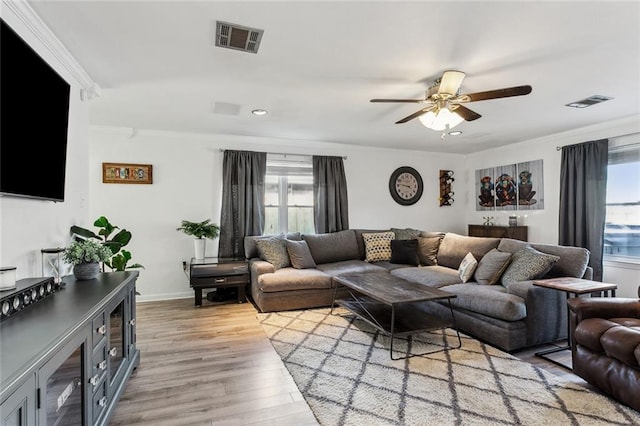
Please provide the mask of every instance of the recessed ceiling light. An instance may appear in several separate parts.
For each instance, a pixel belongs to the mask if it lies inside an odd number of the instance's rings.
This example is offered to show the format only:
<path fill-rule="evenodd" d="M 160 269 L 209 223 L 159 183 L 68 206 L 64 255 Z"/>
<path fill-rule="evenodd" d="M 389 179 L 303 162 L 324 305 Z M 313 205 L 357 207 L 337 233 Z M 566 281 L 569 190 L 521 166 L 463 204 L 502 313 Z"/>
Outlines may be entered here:
<path fill-rule="evenodd" d="M 261 109 L 255 109 L 251 111 L 252 113 L 253 114 L 259 116 L 263 116 L 267 114 L 268 112 L 267 110 Z"/>
<path fill-rule="evenodd" d="M 455 136 L 460 135 L 464 132 L 460 131 L 452 131 L 448 133 L 451 136 Z"/>

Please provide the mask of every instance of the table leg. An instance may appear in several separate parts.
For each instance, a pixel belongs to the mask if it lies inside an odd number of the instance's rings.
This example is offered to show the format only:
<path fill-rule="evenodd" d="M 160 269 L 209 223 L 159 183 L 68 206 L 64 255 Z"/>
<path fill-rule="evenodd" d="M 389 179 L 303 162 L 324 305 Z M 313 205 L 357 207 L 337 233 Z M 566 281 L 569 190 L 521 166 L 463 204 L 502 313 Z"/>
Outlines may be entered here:
<path fill-rule="evenodd" d="M 202 303 L 202 288 L 196 287 L 194 287 L 195 297 L 195 306 L 197 307 L 201 307 Z"/>
<path fill-rule="evenodd" d="M 546 356 L 546 355 L 572 349 L 572 343 L 570 319 L 570 312 L 567 304 L 565 301 L 565 306 L 567 306 L 567 345 L 535 353 L 535 356 L 542 358 L 557 365 L 567 369 L 572 370 L 572 366 L 568 366 Z M 566 297 L 566 301 L 568 301 L 570 297 L 570 292 L 565 292 Z M 579 295 L 574 295 L 577 297 Z"/>
<path fill-rule="evenodd" d="M 242 285 L 237 287 L 238 297 L 238 303 L 243 303 L 246 301 L 245 286 L 246 285 Z"/>

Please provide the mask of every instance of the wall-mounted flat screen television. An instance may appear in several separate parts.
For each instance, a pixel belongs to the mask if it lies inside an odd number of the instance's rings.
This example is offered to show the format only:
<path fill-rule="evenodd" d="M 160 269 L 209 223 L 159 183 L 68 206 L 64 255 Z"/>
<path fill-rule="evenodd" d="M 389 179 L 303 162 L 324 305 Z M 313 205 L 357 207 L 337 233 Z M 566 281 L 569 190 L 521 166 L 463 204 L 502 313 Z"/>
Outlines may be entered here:
<path fill-rule="evenodd" d="M 70 90 L 70 85 L 7 24 L 0 19 L 1 32 L 0 41 L 0 194 L 56 201 L 64 201 Z"/>

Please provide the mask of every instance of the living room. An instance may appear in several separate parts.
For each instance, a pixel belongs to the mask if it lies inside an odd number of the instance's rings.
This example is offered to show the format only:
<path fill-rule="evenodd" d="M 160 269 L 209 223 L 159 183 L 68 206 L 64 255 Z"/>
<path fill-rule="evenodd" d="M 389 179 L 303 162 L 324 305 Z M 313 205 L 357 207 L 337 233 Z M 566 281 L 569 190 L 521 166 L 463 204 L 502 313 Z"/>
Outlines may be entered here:
<path fill-rule="evenodd" d="M 502 41 L 509 47 L 496 56 L 481 57 L 495 39 L 479 32 L 477 45 L 463 46 L 444 36 L 441 42 L 428 27 L 433 15 L 446 12 L 441 3 L 425 3 L 413 21 L 401 21 L 413 14 L 407 12 L 392 20 L 394 27 L 425 25 L 424 38 L 406 38 L 417 45 L 407 51 L 377 53 L 389 61 L 385 70 L 356 77 L 373 80 L 358 86 L 359 95 L 343 109 L 337 97 L 334 108 L 367 116 L 354 128 L 348 126 L 342 135 L 334 131 L 348 121 L 321 110 L 314 127 L 299 118 L 305 110 L 289 115 L 290 128 L 277 109 L 281 91 L 287 89 L 289 74 L 299 74 L 295 81 L 308 80 L 308 85 L 294 85 L 290 99 L 305 98 L 311 109 L 318 99 L 350 91 L 349 78 L 327 87 L 325 77 L 343 74 L 341 62 L 350 56 L 359 57 L 364 69 L 372 67 L 372 53 L 357 51 L 355 41 L 333 57 L 331 44 L 312 51 L 333 65 L 314 74 L 301 64 L 269 82 L 260 76 L 262 51 L 256 55 L 217 48 L 210 42 L 204 57 L 224 68 L 225 78 L 200 106 L 178 104 L 178 108 L 193 116 L 194 130 L 150 125 L 142 111 L 156 109 L 162 113 L 168 107 L 153 103 L 182 89 L 171 77 L 178 71 L 180 43 L 194 43 L 181 38 L 179 30 L 170 34 L 178 48 L 175 58 L 159 64 L 157 74 L 139 74 L 146 54 L 154 58 L 162 52 L 145 52 L 143 45 L 119 56 L 116 42 L 103 47 L 104 39 L 90 40 L 112 23 L 95 18 L 126 13 L 126 3 L 111 11 L 108 5 L 60 5 L 44 2 L 2 2 L 2 18 L 71 84 L 65 201 L 57 203 L 13 197 L 0 197 L 2 211 L 1 264 L 16 266 L 18 279 L 42 275 L 41 248 L 65 246 L 70 242 L 69 228 L 74 225 L 89 227 L 102 214 L 134 234 L 129 247 L 135 261 L 145 265 L 137 281 L 138 303 L 194 297 L 181 265 L 193 256 L 193 240 L 175 230 L 183 219 L 220 221 L 223 150 L 244 150 L 301 155 L 343 156 L 348 187 L 350 227 L 363 229 L 410 228 L 467 234 L 467 224 L 483 224 L 485 216 L 493 216 L 496 225 L 508 225 L 510 211 L 477 211 L 475 170 L 527 161 L 543 160 L 545 209 L 518 211 L 520 222 L 528 227 L 529 242 L 558 244 L 561 146 L 608 138 L 612 146 L 638 143 L 640 128 L 638 101 L 640 64 L 637 2 L 561 4 L 564 19 L 551 20 L 551 10 L 531 10 L 531 16 L 550 19 L 530 21 L 514 9 L 494 15 L 498 26 L 499 18 L 521 20 L 528 30 L 540 25 L 546 31 L 572 32 L 561 29 L 570 22 L 565 8 L 579 8 L 571 19 L 585 23 L 601 18 L 609 33 L 595 49 L 611 49 L 610 56 L 594 61 L 588 87 L 572 87 L 572 74 L 587 73 L 583 68 L 557 70 L 568 89 L 552 112 L 560 117 L 548 125 L 544 118 L 528 119 L 527 133 L 519 133 L 518 110 L 551 91 L 544 87 L 548 82 L 525 67 L 528 58 L 548 64 L 557 59 L 536 43 L 527 48 L 527 36 Z M 483 115 L 478 121 L 461 124 L 462 136 L 442 135 L 415 122 L 397 125 L 393 122 L 416 110 L 415 106 L 377 105 L 368 102 L 375 97 L 420 98 L 429 84 L 446 69 L 459 69 L 468 73 L 462 89 L 479 91 L 531 83 L 531 95 L 473 104 L 472 108 Z M 402 165 L 417 169 L 425 182 L 421 201 L 411 206 L 398 205 L 389 195 L 388 184 L 391 173 Z M 265 28 L 261 49 L 268 55 L 274 26 L 261 25 L 261 8 L 253 11 L 222 3 L 209 11 L 203 1 L 200 7 L 207 11 L 207 26 L 217 19 Z M 103 162 L 153 164 L 152 185 L 118 185 L 102 183 Z M 605 259 L 603 281 L 617 283 L 619 297 L 637 297 L 640 269 L 637 263 Z M 453 205 L 439 207 L 439 170 L 455 171 Z M 359 10 L 365 16 L 367 5 L 355 1 L 334 27 L 344 30 L 343 38 L 356 37 L 347 29 Z M 581 110 L 568 109 L 564 104 L 596 94 L 614 97 L 609 102 Z M 212 102 L 237 102 L 243 105 L 242 117 L 211 113 Z M 246 96 L 238 100 L 232 93 L 251 79 L 268 88 L 259 90 L 251 84 L 260 105 Z M 302 29 L 314 14 L 325 19 L 335 13 L 313 3 L 310 10 L 299 9 Z M 579 56 L 581 67 L 591 48 L 576 41 L 564 54 Z M 109 28 L 121 37 L 136 33 L 134 24 L 124 20 Z M 597 67 L 619 60 L 622 76 L 614 77 Z M 82 18 L 69 12 L 74 6 L 85 12 L 98 7 L 96 16 Z M 130 75 L 122 77 L 112 63 L 131 63 Z M 565 126 L 564 112 L 589 114 Z M 205 82 L 205 58 L 199 72 L 191 71 L 193 80 Z M 249 115 L 252 107 L 270 110 L 264 118 Z M 207 255 L 217 255 L 217 240 L 207 241 Z M 387 140 L 368 143 L 366 135 L 378 132 Z M 376 13 L 377 20 L 398 6 L 388 4 Z M 68 37 L 79 21 L 87 27 L 83 33 Z M 217 132 L 196 123 L 196 117 L 215 124 Z M 149 86 L 157 79 L 167 92 L 159 94 Z M 440 57 L 423 57 L 435 42 Z M 298 53 L 305 38 L 284 49 Z M 615 86 L 596 86 L 598 80 L 616 80 Z M 236 120 L 247 131 L 229 130 Z M 272 5 L 280 15 L 289 5 Z M 116 100 L 131 119 L 122 118 Z M 616 107 L 616 102 L 629 102 L 629 109 Z M 174 120 L 161 114 L 159 120 L 171 124 Z M 175 22 L 190 21 L 179 13 Z M 231 83 L 234 74 L 245 81 Z M 34 32 L 31 21 L 43 27 Z M 476 126 L 488 121 L 486 131 Z M 213 29 L 201 29 L 204 37 Z M 102 94 L 90 92 L 100 86 Z M 131 10 L 133 19 L 141 10 Z M 451 15 L 460 16 L 458 8 Z"/>

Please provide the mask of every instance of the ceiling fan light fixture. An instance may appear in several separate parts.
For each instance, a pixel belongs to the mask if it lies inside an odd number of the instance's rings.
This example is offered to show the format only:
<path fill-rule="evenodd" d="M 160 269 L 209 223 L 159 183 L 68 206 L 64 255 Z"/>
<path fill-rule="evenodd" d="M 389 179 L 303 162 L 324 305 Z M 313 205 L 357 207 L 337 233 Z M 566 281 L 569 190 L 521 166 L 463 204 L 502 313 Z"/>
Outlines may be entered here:
<path fill-rule="evenodd" d="M 451 129 L 459 124 L 464 120 L 461 116 L 454 112 L 452 112 L 447 108 L 441 108 L 435 114 L 432 110 L 418 117 L 421 123 L 426 127 L 433 130 L 440 131 Z"/>

